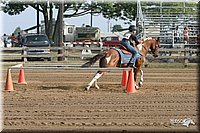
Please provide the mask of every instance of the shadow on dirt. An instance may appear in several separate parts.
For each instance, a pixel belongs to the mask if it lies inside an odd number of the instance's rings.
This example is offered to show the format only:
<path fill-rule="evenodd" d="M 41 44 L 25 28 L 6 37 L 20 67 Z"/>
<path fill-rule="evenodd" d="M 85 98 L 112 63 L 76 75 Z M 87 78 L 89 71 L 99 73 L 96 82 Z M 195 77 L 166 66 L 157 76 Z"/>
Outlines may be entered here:
<path fill-rule="evenodd" d="M 99 85 L 100 89 L 97 89 L 93 86 L 91 87 L 89 91 L 87 91 L 85 90 L 85 86 L 41 86 L 40 85 L 39 90 L 46 90 L 53 91 L 51 90 L 57 91 L 61 90 L 63 91 L 78 92 L 101 92 L 116 93 L 123 93 L 127 90 L 124 88 L 122 88 L 118 85 L 100 85 L 100 87 Z"/>
<path fill-rule="evenodd" d="M 57 89 L 64 90 L 69 90 L 73 87 L 69 86 L 42 86 L 41 85 L 40 90 L 50 90 L 55 89 L 53 90 Z"/>

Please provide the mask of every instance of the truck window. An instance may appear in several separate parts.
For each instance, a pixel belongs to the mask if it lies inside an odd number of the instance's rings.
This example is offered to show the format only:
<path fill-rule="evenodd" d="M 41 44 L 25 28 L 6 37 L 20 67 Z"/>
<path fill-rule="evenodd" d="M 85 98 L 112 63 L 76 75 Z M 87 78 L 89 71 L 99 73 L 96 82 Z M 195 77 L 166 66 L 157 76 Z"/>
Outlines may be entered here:
<path fill-rule="evenodd" d="M 118 41 L 119 40 L 118 37 L 107 37 L 106 36 L 105 41 Z"/>
<path fill-rule="evenodd" d="M 71 27 L 68 28 L 68 33 L 73 33 L 73 28 Z"/>
<path fill-rule="evenodd" d="M 112 37 L 112 41 L 118 41 L 119 40 L 118 37 Z"/>
<path fill-rule="evenodd" d="M 112 39 L 111 37 L 108 37 L 104 40 L 109 41 L 113 40 Z"/>

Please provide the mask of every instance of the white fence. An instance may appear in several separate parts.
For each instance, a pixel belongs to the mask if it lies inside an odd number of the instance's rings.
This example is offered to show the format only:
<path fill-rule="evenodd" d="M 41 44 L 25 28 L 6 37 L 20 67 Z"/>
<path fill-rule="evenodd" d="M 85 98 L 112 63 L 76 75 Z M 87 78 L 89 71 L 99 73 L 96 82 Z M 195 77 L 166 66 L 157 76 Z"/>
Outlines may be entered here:
<path fill-rule="evenodd" d="M 107 50 L 110 48 L 105 47 L 99 48 L 101 47 L 93 47 L 89 48 L 81 47 L 50 47 L 50 51 L 48 54 L 32 55 L 27 54 L 29 50 L 47 50 L 47 48 L 38 47 L 32 48 L 25 47 L 23 48 L 17 48 L 13 47 L 11 48 L 1 48 L 1 56 L 3 60 L 6 59 L 13 60 L 11 59 L 17 58 L 21 59 L 25 62 L 29 61 L 26 59 L 29 58 L 35 57 L 40 58 L 49 58 L 50 61 L 57 61 L 58 56 L 59 57 L 63 57 L 64 61 L 66 61 L 71 58 L 78 58 L 81 60 L 85 58 L 89 58 L 92 57 L 101 51 Z M 160 51 L 160 56 L 157 58 L 155 59 L 184 59 L 184 63 L 188 63 L 188 60 L 192 58 L 195 59 L 197 59 L 199 54 L 199 49 L 187 48 L 161 48 Z M 85 52 L 87 48 L 88 49 L 91 51 L 89 54 L 83 54 L 83 52 L 81 51 L 85 50 Z M 62 50 L 62 54 L 58 54 L 57 50 Z M 183 44 L 180 45 L 184 46 Z"/>

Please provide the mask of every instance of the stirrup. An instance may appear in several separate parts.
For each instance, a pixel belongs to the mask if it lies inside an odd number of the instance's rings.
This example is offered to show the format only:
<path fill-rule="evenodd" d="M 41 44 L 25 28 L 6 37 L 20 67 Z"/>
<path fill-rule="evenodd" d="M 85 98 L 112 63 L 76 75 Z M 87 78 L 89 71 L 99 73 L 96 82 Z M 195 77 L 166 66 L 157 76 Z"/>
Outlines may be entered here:
<path fill-rule="evenodd" d="M 129 63 L 128 66 L 131 67 L 136 68 L 135 65 L 135 63 Z"/>

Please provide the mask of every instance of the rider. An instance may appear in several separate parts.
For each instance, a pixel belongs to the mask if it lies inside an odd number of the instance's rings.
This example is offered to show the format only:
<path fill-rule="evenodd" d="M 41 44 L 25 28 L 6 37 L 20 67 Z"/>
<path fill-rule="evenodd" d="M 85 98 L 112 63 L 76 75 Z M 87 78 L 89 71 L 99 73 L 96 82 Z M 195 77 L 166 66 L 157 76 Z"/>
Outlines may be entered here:
<path fill-rule="evenodd" d="M 130 25 L 132 26 L 129 26 L 129 30 L 128 32 L 124 34 L 122 41 L 120 43 L 127 48 L 127 50 L 131 52 L 133 56 L 131 62 L 130 60 L 129 66 L 134 66 L 135 68 L 135 63 L 137 56 L 142 55 L 140 56 L 144 56 L 144 55 L 140 53 L 140 52 L 135 49 L 134 44 L 136 47 L 139 43 L 139 42 L 136 36 L 135 37 L 136 31 L 136 29 L 134 25 Z"/>

